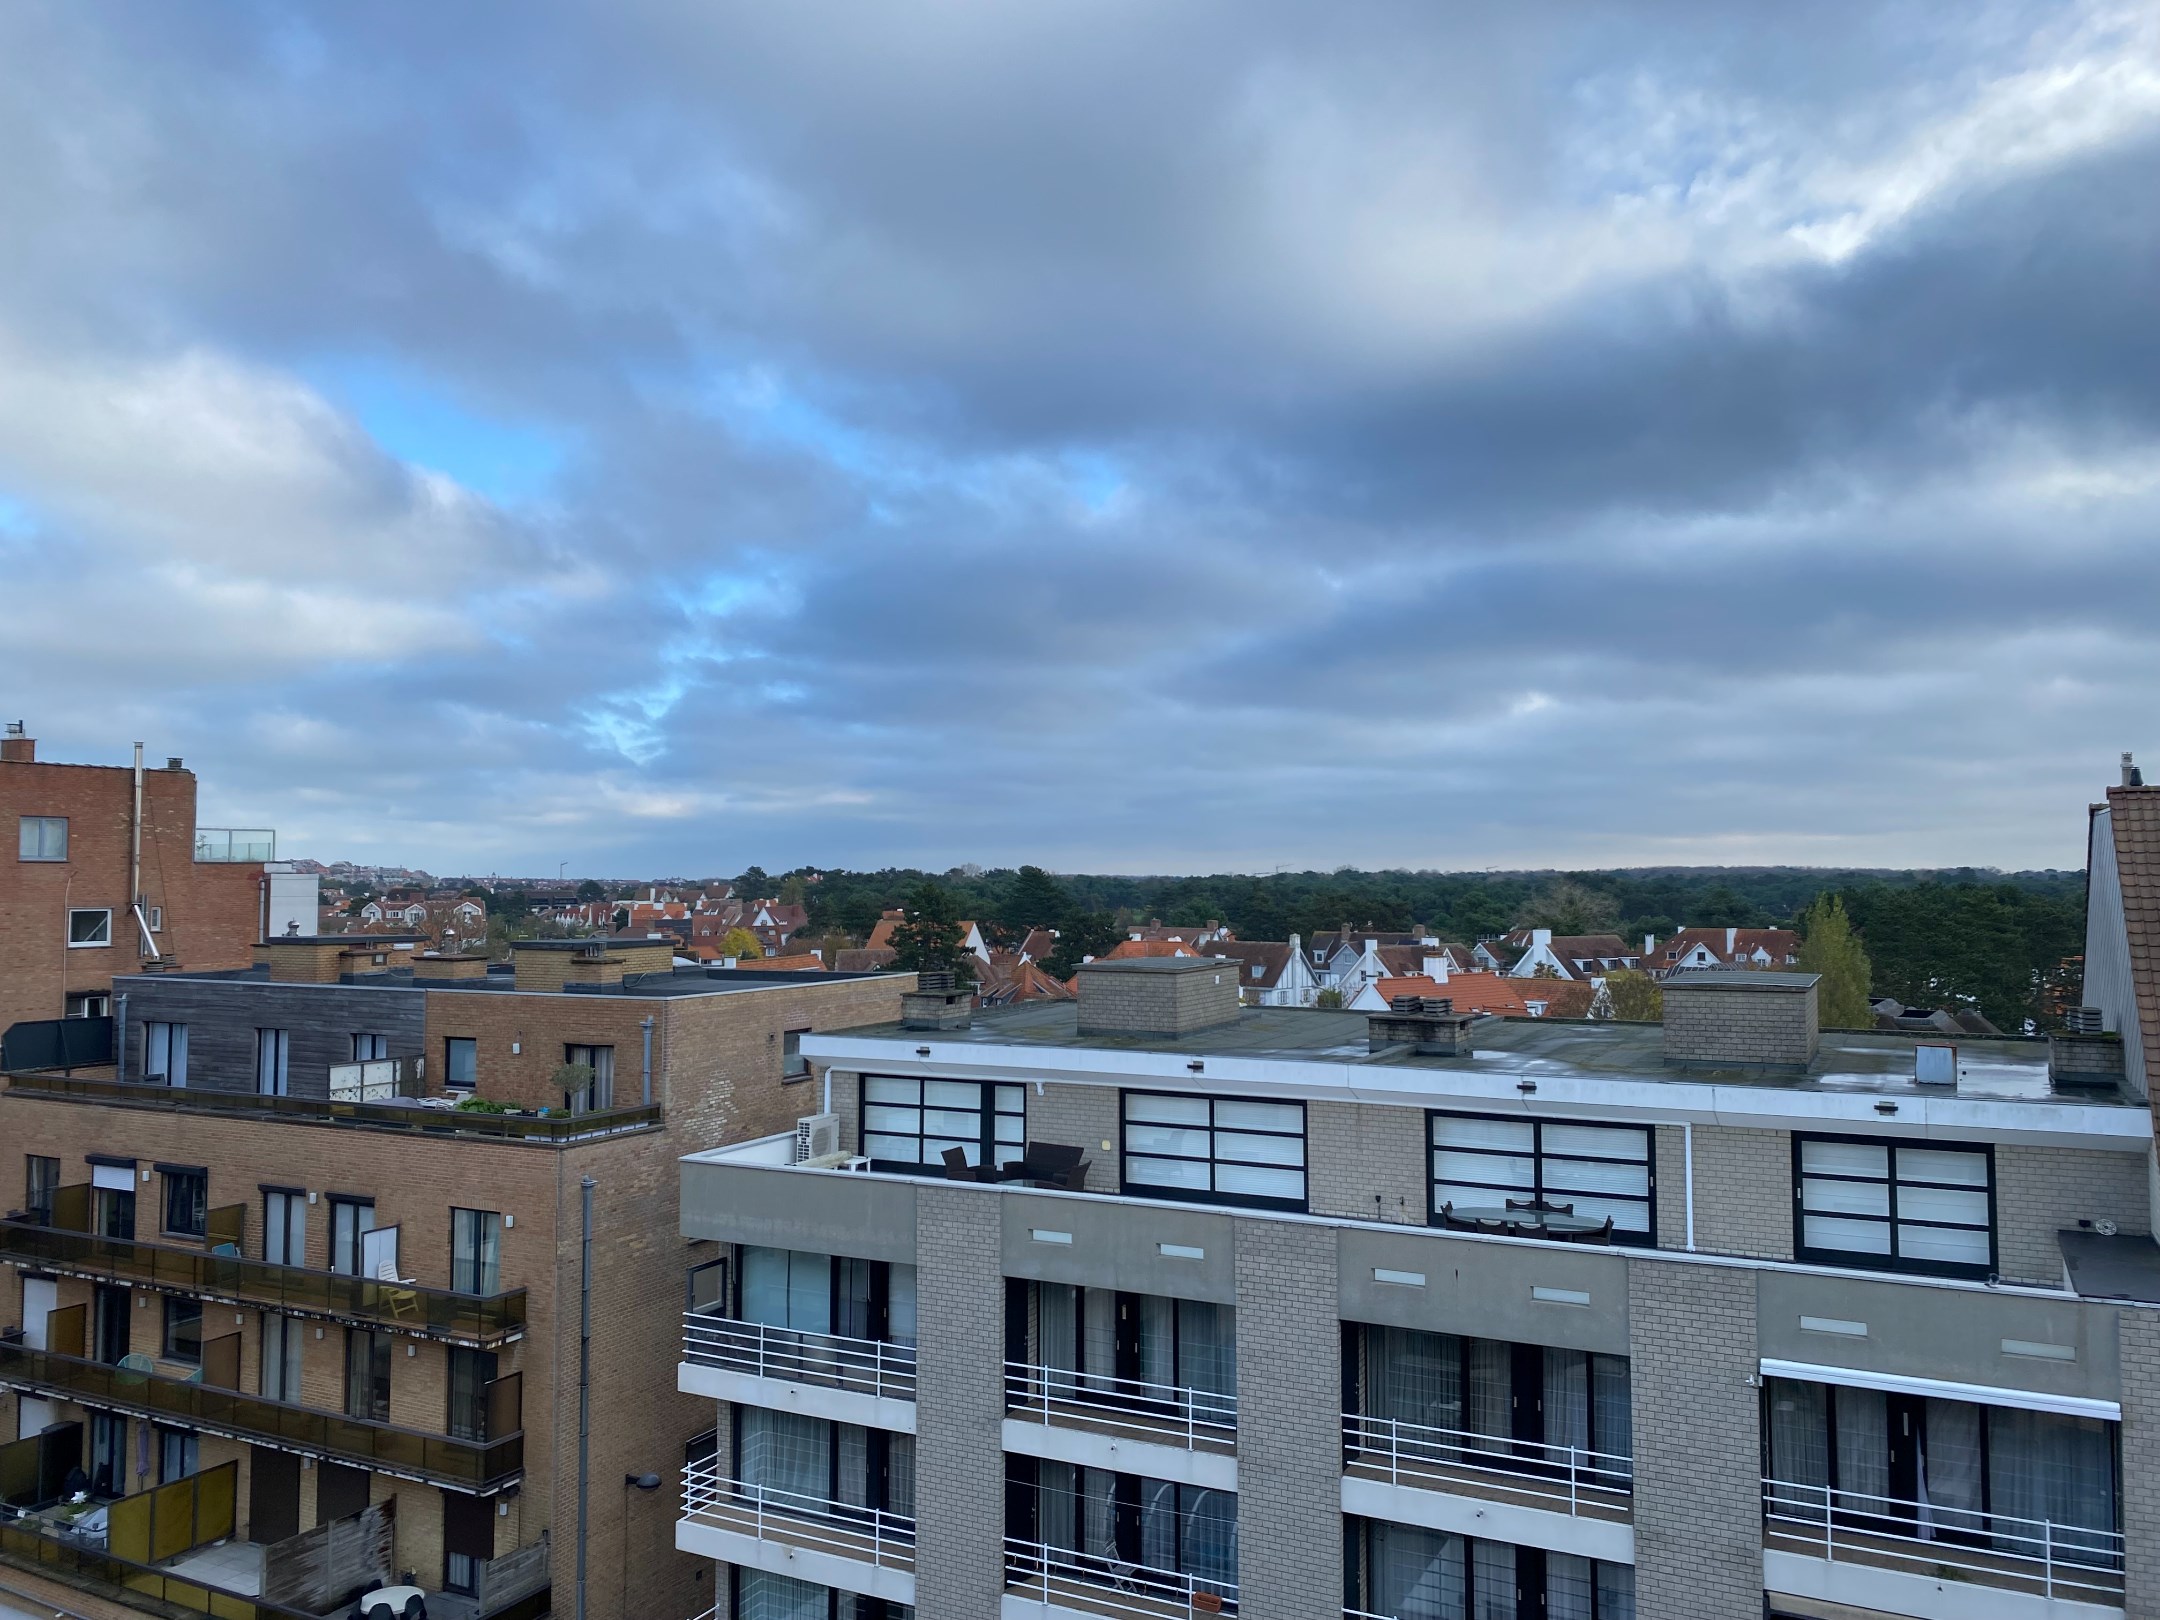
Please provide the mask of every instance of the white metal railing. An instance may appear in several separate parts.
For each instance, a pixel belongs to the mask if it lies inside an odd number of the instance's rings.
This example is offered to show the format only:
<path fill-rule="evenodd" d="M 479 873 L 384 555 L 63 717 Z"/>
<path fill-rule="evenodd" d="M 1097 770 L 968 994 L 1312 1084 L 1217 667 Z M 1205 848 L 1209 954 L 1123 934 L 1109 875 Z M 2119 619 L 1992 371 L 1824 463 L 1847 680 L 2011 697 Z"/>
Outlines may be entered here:
<path fill-rule="evenodd" d="M 1235 1395 L 1040 1366 L 1024 1362 L 1006 1362 L 1006 1409 L 1048 1424 L 1063 1418 L 1091 1427 L 1114 1429 L 1146 1440 L 1180 1442 L 1187 1448 L 1235 1445 L 1237 1400 Z"/>
<path fill-rule="evenodd" d="M 1956 1579 L 2058 1597 L 2119 1603 L 2123 1593 L 2124 1536 L 2119 1533 L 1995 1513 L 1963 1510 L 1821 1486 L 1767 1479 L 1763 1481 L 1765 1526 L 1790 1552 L 1881 1568 L 1904 1568 L 1939 1579 L 1946 1570 Z"/>
<path fill-rule="evenodd" d="M 1344 1608 L 1343 1613 L 1343 1620 L 1398 1620 L 1394 1615 L 1384 1615 L 1371 1611 Z"/>
<path fill-rule="evenodd" d="M 1145 1620 L 1164 1620 L 1196 1614 L 1237 1614 L 1237 1583 L 1086 1554 L 1037 1542 L 1008 1537 L 1005 1541 L 1006 1589 L 1048 1605 L 1070 1596 L 1091 1613 Z"/>
<path fill-rule="evenodd" d="M 685 1472 L 683 1511 L 685 1519 L 753 1537 L 912 1572 L 915 1558 L 915 1521 L 912 1517 L 774 1488 L 723 1476 L 714 1462 L 692 1464 Z"/>
<path fill-rule="evenodd" d="M 858 1393 L 912 1401 L 916 1394 L 916 1352 L 914 1346 L 778 1328 L 725 1318 L 702 1311 L 688 1311 L 684 1317 L 684 1360 L 754 1376 L 835 1387 Z"/>
<path fill-rule="evenodd" d="M 1344 1413 L 1343 1428 L 1349 1464 L 1383 1471 L 1390 1484 L 1434 1489 L 1436 1474 L 1467 1473 L 1490 1487 L 1547 1499 L 1557 1508 L 1563 1500 L 1570 1515 L 1613 1508 L 1612 1497 L 1632 1493 L 1632 1458 L 1624 1455 L 1517 1440 L 1510 1437 L 1423 1425 L 1396 1419 Z"/>

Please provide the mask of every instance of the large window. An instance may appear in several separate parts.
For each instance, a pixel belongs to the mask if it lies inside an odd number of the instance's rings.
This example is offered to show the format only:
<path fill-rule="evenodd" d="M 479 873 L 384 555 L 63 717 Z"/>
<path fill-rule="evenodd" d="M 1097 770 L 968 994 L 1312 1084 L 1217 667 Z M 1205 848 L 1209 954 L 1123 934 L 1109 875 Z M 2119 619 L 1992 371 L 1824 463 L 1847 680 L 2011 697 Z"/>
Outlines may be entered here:
<path fill-rule="evenodd" d="M 1008 1314 L 1008 1358 L 1044 1369 L 1052 1391 L 1086 1390 L 1098 1398 L 1120 1396 L 1159 1403 L 1167 1389 L 1191 1391 L 1191 1407 L 1205 1421 L 1234 1422 L 1237 1376 L 1235 1307 L 1223 1304 L 1049 1282 L 1008 1281 L 1014 1307 Z"/>
<path fill-rule="evenodd" d="M 70 948 L 104 947 L 111 944 L 111 910 L 106 908 L 78 908 L 67 911 L 67 943 Z"/>
<path fill-rule="evenodd" d="M 388 1058 L 388 1042 L 386 1034 L 369 1032 L 353 1032 L 350 1037 L 350 1055 L 353 1062 L 381 1061 Z"/>
<path fill-rule="evenodd" d="M 478 1295 L 492 1295 L 500 1292 L 501 1216 L 497 1212 L 453 1207 L 451 1287 L 457 1291 Z"/>
<path fill-rule="evenodd" d="M 612 1046 L 570 1044 L 565 1046 L 565 1065 L 590 1070 L 590 1077 L 566 1094 L 566 1103 L 573 1115 L 606 1110 L 613 1107 L 614 1050 Z"/>
<path fill-rule="evenodd" d="M 477 1040 L 470 1037 L 446 1037 L 445 1042 L 444 1086 L 447 1091 L 473 1092 L 477 1084 Z"/>
<path fill-rule="evenodd" d="M 453 1345 L 448 1351 L 449 1388 L 446 1432 L 458 1439 L 482 1441 L 487 1438 L 487 1389 L 497 1376 L 497 1358 L 494 1353 Z"/>
<path fill-rule="evenodd" d="M 1210 1202 L 1301 1210 L 1306 1207 L 1304 1104 L 1130 1091 L 1123 1093 L 1123 1180 L 1126 1193 Z"/>
<path fill-rule="evenodd" d="M 302 1319 L 273 1313 L 262 1313 L 260 1393 L 268 1400 L 297 1404 L 301 1399 L 301 1379 L 307 1328 Z"/>
<path fill-rule="evenodd" d="M 915 1437 L 788 1412 L 738 1405 L 732 1407 L 738 1475 L 746 1484 L 760 1488 L 781 1511 L 802 1511 L 817 1503 L 837 1503 L 913 1518 L 915 1510 Z"/>
<path fill-rule="evenodd" d="M 111 1239 L 131 1240 L 135 1237 L 136 1161 L 99 1162 L 92 1160 L 94 1230 L 99 1235 Z"/>
<path fill-rule="evenodd" d="M 204 1237 L 207 1229 L 207 1171 L 199 1168 L 168 1168 L 163 1171 L 164 1195 L 163 1229 L 166 1233 L 195 1238 Z"/>
<path fill-rule="evenodd" d="M 1351 1520 L 1345 1606 L 1402 1620 L 1515 1620 L 1516 1616 L 1541 1615 L 1550 1620 L 1636 1620 L 1633 1567 L 1376 1520 Z"/>
<path fill-rule="evenodd" d="M 1431 1218 L 1437 1224 L 1443 1204 L 1454 1204 L 1458 1214 L 1475 1209 L 1504 1213 L 1508 1202 L 1568 1205 L 1579 1219 L 1613 1219 L 1613 1241 L 1646 1246 L 1654 1242 L 1654 1164 L 1651 1128 L 1434 1112 L 1431 1116 Z"/>
<path fill-rule="evenodd" d="M 68 857 L 68 819 L 64 817 L 23 816 L 19 822 L 19 859 L 23 861 L 65 861 Z"/>
<path fill-rule="evenodd" d="M 901 1169 L 941 1167 L 946 1150 L 958 1148 L 966 1165 L 996 1164 L 1021 1158 L 1025 1151 L 1024 1087 L 1016 1085 L 870 1075 L 864 1078 L 862 1133 L 863 1153 L 880 1168 Z"/>
<path fill-rule="evenodd" d="M 164 1301 L 162 1354 L 165 1359 L 197 1364 L 201 1361 L 202 1345 L 203 1305 L 200 1299 L 167 1296 Z"/>
<path fill-rule="evenodd" d="M 258 1094 L 273 1096 L 289 1095 L 289 1065 L 290 1043 L 289 1032 L 283 1029 L 257 1028 L 256 1077 Z"/>
<path fill-rule="evenodd" d="M 1183 1587 L 1150 1581 L 1152 1572 L 1186 1576 L 1200 1592 L 1229 1598 L 1238 1582 L 1238 1503 L 1235 1493 L 1068 1463 L 1008 1455 L 1007 1535 L 1012 1541 L 1040 1544 L 1059 1553 L 1061 1571 L 1100 1571 L 1100 1584 L 1165 1597 Z"/>
<path fill-rule="evenodd" d="M 363 1275 L 363 1236 L 375 1227 L 375 1207 L 372 1201 L 333 1197 L 330 1204 L 330 1268 L 333 1272 L 356 1276 Z"/>
<path fill-rule="evenodd" d="M 306 1193 L 297 1189 L 264 1189 L 263 1259 L 270 1263 L 294 1266 L 306 1266 Z"/>
<path fill-rule="evenodd" d="M 185 1023 L 145 1021 L 144 1028 L 143 1077 L 149 1081 L 159 1081 L 175 1087 L 185 1087 L 187 1083 L 188 1027 Z"/>
<path fill-rule="evenodd" d="M 395 1336 L 387 1332 L 348 1328 L 346 1349 L 346 1416 L 363 1421 L 387 1422 L 389 1418 L 391 1367 Z"/>
<path fill-rule="evenodd" d="M 827 1334 L 912 1345 L 917 1335 L 917 1273 L 915 1265 L 746 1245 L 740 1251 L 740 1291 L 736 1306 L 739 1320 L 802 1333 Z"/>
<path fill-rule="evenodd" d="M 1795 1136 L 1794 1186 L 1796 1232 L 1800 1259 L 1829 1264 L 1982 1278 L 1994 1269 L 1992 1149 L 1953 1148 L 1859 1138 Z"/>
<path fill-rule="evenodd" d="M 33 1221 L 50 1225 L 54 1214 L 55 1200 L 60 1184 L 60 1161 L 54 1157 L 27 1155 L 26 1162 L 25 1214 Z"/>

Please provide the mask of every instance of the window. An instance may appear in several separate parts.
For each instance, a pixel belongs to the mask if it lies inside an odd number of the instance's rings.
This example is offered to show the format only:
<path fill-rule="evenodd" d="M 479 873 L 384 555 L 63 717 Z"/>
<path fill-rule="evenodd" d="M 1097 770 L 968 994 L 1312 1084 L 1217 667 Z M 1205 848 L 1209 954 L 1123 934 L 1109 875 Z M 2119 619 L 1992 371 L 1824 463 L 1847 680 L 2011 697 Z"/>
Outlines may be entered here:
<path fill-rule="evenodd" d="M 351 1060 L 355 1062 L 381 1061 L 388 1058 L 387 1036 L 379 1033 L 353 1033 L 350 1038 L 351 1044 Z"/>
<path fill-rule="evenodd" d="M 92 1495 L 103 1498 L 117 1497 L 125 1493 L 127 1420 L 115 1414 L 93 1411 L 90 1415 L 90 1454 L 89 1469 Z"/>
<path fill-rule="evenodd" d="M 60 1183 L 60 1161 L 56 1158 L 28 1154 L 26 1158 L 25 1210 L 29 1219 L 40 1224 L 49 1225 L 53 1219 L 55 1199 Z"/>
<path fill-rule="evenodd" d="M 282 1029 L 257 1028 L 256 1077 L 258 1094 L 282 1097 L 289 1094 L 289 1032 Z"/>
<path fill-rule="evenodd" d="M 1124 1184 L 1126 1193 L 1299 1210 L 1306 1208 L 1304 1104 L 1129 1091 L 1123 1094 Z"/>
<path fill-rule="evenodd" d="M 264 1194 L 264 1227 L 263 1258 L 267 1263 L 303 1267 L 306 1263 L 306 1194 L 296 1190 L 266 1190 Z"/>
<path fill-rule="evenodd" d="M 487 1437 L 486 1413 L 488 1385 L 494 1381 L 497 1371 L 497 1357 L 492 1353 L 453 1345 L 448 1351 L 449 1390 L 446 1432 L 454 1438 L 483 1442 Z"/>
<path fill-rule="evenodd" d="M 105 947 L 111 945 L 111 924 L 112 914 L 109 908 L 92 909 L 70 909 L 67 913 L 67 941 L 69 948 Z"/>
<path fill-rule="evenodd" d="M 566 1103 L 573 1115 L 601 1111 L 613 1107 L 614 1048 L 610 1046 L 565 1045 L 565 1065 L 585 1067 L 591 1071 L 591 1079 L 566 1093 Z"/>
<path fill-rule="evenodd" d="M 168 1169 L 163 1172 L 165 1197 L 164 1202 L 163 1229 L 166 1233 L 197 1238 L 205 1237 L 207 1228 L 207 1171 L 200 1169 Z"/>
<path fill-rule="evenodd" d="M 68 857 L 68 818 L 25 816 L 19 820 L 19 859 L 23 861 L 65 861 Z"/>
<path fill-rule="evenodd" d="M 346 1415 L 357 1420 L 381 1423 L 389 1421 L 390 1377 L 394 1336 L 388 1332 L 348 1328 L 346 1348 Z"/>
<path fill-rule="evenodd" d="M 101 1018 L 111 1016 L 111 997 L 108 992 L 98 991 L 68 992 L 64 1005 L 64 1016 L 70 1018 Z"/>
<path fill-rule="evenodd" d="M 787 1030 L 783 1036 L 783 1079 L 805 1079 L 810 1073 L 809 1062 L 801 1050 L 802 1037 L 811 1031 L 805 1029 Z"/>
<path fill-rule="evenodd" d="M 445 1043 L 444 1084 L 446 1090 L 470 1092 L 477 1087 L 477 1042 L 475 1038 L 463 1037 L 447 1037 Z"/>
<path fill-rule="evenodd" d="M 162 1353 L 165 1359 L 200 1364 L 202 1349 L 202 1303 L 199 1299 L 174 1296 L 165 1296 Z"/>
<path fill-rule="evenodd" d="M 1234 1493 L 1068 1463 L 1008 1458 L 1008 1536 L 1085 1557 L 1189 1575 L 1198 1591 L 1226 1597 L 1237 1582 L 1237 1499 Z"/>
<path fill-rule="evenodd" d="M 1350 1598 L 1361 1611 L 1440 1620 L 1506 1620 L 1536 1614 L 1555 1620 L 1636 1620 L 1633 1566 L 1377 1520 L 1348 1519 L 1347 1573 Z"/>
<path fill-rule="evenodd" d="M 301 1401 L 301 1382 L 306 1326 L 299 1318 L 264 1312 L 262 1316 L 261 1395 L 270 1400 L 295 1404 Z"/>
<path fill-rule="evenodd" d="M 1994 1270 L 1992 1149 L 1954 1148 L 1862 1138 L 1795 1136 L 1794 1189 L 1798 1258 L 1820 1263 L 1982 1278 Z"/>
<path fill-rule="evenodd" d="M 1654 1242 L 1654 1162 L 1650 1127 L 1583 1124 L 1498 1117 L 1433 1113 L 1430 1117 L 1432 1159 L 1430 1219 L 1437 1225 L 1442 1206 L 1502 1212 L 1508 1200 L 1570 1205 L 1575 1216 L 1592 1221 L 1612 1217 L 1614 1242 L 1647 1246 Z"/>
<path fill-rule="evenodd" d="M 135 1199 L 136 1173 L 134 1161 L 130 1160 L 114 1163 L 100 1163 L 93 1160 L 92 1165 L 94 1227 L 97 1235 L 112 1239 L 131 1240 L 135 1237 Z"/>
<path fill-rule="evenodd" d="M 362 1235 L 374 1229 L 375 1209 L 372 1201 L 334 1197 L 331 1201 L 330 1268 L 334 1273 L 362 1276 Z"/>
<path fill-rule="evenodd" d="M 116 1285 L 94 1284 L 93 1289 L 95 1359 L 107 1364 L 117 1364 L 131 1352 L 133 1296 L 131 1290 Z"/>
<path fill-rule="evenodd" d="M 787 1330 L 912 1345 L 917 1337 L 917 1273 L 914 1265 L 746 1245 L 739 1250 L 739 1296 L 735 1303 L 737 1319 Z"/>
<path fill-rule="evenodd" d="M 147 923 L 150 931 L 154 933 L 162 932 L 162 907 L 158 905 L 147 906 Z"/>
<path fill-rule="evenodd" d="M 502 1219 L 497 1212 L 458 1208 L 451 1210 L 453 1247 L 450 1287 L 460 1292 L 478 1295 L 492 1295 L 500 1292 L 500 1255 Z"/>
<path fill-rule="evenodd" d="M 1016 1085 L 874 1076 L 864 1078 L 861 1140 L 864 1154 L 883 1169 L 939 1168 L 945 1150 L 958 1148 L 969 1166 L 1021 1158 L 1025 1151 L 1024 1087 Z"/>
<path fill-rule="evenodd" d="M 158 1426 L 159 1484 L 168 1484 L 196 1473 L 199 1466 L 199 1441 L 197 1435 L 192 1432 Z"/>
<path fill-rule="evenodd" d="M 183 1023 L 148 1021 L 144 1025 L 143 1075 L 146 1080 L 159 1081 L 175 1087 L 185 1087 L 187 1083 L 188 1026 Z"/>

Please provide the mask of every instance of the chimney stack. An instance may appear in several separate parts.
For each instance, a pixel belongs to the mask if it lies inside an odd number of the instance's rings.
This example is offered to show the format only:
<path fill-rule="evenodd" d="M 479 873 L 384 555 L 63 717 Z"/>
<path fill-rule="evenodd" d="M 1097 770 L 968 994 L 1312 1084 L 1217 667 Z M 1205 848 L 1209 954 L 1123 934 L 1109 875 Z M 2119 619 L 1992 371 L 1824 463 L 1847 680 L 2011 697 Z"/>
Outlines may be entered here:
<path fill-rule="evenodd" d="M 1687 1067 L 1804 1070 L 1814 1061 L 1819 1044 L 1818 975 L 1811 973 L 1708 969 L 1673 974 L 1663 981 L 1663 1055 L 1666 1063 Z"/>
<path fill-rule="evenodd" d="M 26 722 L 19 720 L 7 723 L 5 735 L 0 737 L 0 762 L 35 763 L 35 741 L 26 734 Z"/>
<path fill-rule="evenodd" d="M 908 1030 L 927 1031 L 963 1029 L 970 1027 L 973 1002 L 972 992 L 957 986 L 956 975 L 947 969 L 925 969 L 917 973 L 917 989 L 902 994 L 902 1026 Z"/>
<path fill-rule="evenodd" d="M 1371 1054 L 1407 1044 L 1420 1056 L 1472 1056 L 1470 1030 L 1478 1015 L 1454 1012 L 1451 997 L 1400 996 L 1392 998 L 1388 1012 L 1368 1014 L 1368 1050 Z"/>
<path fill-rule="evenodd" d="M 2121 755 L 2121 786 L 2125 788 L 2143 787 L 2142 771 L 2135 765 L 2131 751 L 2124 751 Z"/>

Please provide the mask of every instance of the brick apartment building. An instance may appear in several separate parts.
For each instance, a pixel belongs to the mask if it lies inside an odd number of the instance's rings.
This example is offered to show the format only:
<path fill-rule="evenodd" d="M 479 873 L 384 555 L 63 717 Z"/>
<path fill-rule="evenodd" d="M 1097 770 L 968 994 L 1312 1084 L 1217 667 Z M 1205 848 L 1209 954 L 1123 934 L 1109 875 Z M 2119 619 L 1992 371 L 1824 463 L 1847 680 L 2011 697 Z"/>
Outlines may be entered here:
<path fill-rule="evenodd" d="M 197 827 L 197 779 L 178 759 L 144 770 L 138 744 L 133 767 L 39 762 L 34 741 L 17 722 L 0 739 L 0 835 L 14 842 L 0 854 L 0 1033 L 16 1022 L 109 1014 L 112 979 L 160 960 L 202 970 L 245 967 L 263 928 L 265 867 L 275 854 L 273 834 Z"/>
<path fill-rule="evenodd" d="M 675 1383 L 713 1403 L 715 1450 L 691 1470 L 674 1536 L 716 1566 L 717 1620 L 1155 1620 L 1223 1613 L 1263 1620 L 2143 1620 L 2160 1615 L 2160 1249 L 2153 1240 L 2151 1071 L 2160 1047 L 2160 790 L 2127 785 L 2094 813 L 2085 997 L 2074 1035 L 2034 1040 L 1820 1030 L 1813 975 L 1720 969 L 1668 978 L 1664 1026 L 1476 1017 L 1415 997 L 1375 1014 L 1238 1005 L 1234 961 L 1150 958 L 1084 966 L 1077 1000 L 974 1012 L 918 993 L 895 1025 L 805 1038 L 833 1093 L 847 1163 L 793 1163 L 784 1137 L 695 1154 L 683 1165 L 681 1229 L 704 1283 L 676 1354 Z"/>
<path fill-rule="evenodd" d="M 672 1550 L 668 1499 L 710 1411 L 644 1376 L 677 1336 L 687 1247 L 674 1235 L 679 1157 L 691 1148 L 789 1130 L 824 1104 L 798 1049 L 808 1032 L 891 1020 L 909 978 L 677 971 L 664 941 L 531 942 L 507 965 L 421 953 L 395 937 L 269 939 L 246 970 L 120 974 L 117 1048 L 103 1066 L 11 1074 L 0 1104 L 7 1216 L 0 1227 L 0 1460 L 0 1498 L 25 1516 L 0 1521 L 0 1581 L 72 1611 L 104 1616 L 119 1602 L 250 1620 L 298 1620 L 381 1584 L 419 1586 L 431 1615 L 512 1620 L 576 1607 L 580 1573 L 589 1620 L 692 1615 L 712 1606 L 708 1566 Z M 584 1502 L 579 1495 L 580 1366 L 589 1374 Z M 82 1510 L 65 1503 L 70 1476 L 92 1496 Z M 585 1264 L 582 1200 L 592 1201 L 590 1268 Z M 589 1283 L 589 1341 L 581 1343 L 581 1289 Z"/>

